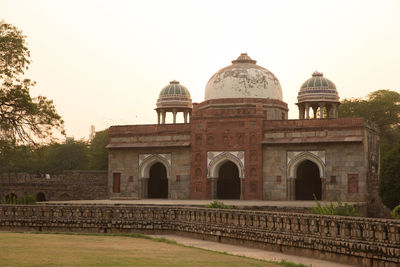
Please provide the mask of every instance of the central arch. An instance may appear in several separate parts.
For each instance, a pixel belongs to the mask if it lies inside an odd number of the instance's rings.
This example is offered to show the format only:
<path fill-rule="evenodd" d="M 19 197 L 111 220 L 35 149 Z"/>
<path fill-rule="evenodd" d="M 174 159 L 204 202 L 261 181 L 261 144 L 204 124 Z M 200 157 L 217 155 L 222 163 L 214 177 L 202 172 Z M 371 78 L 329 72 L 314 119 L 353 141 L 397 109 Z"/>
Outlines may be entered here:
<path fill-rule="evenodd" d="M 167 171 L 165 167 L 162 163 L 158 162 L 157 162 L 151 166 L 149 171 L 148 190 L 148 198 L 168 198 L 168 186 Z"/>
<path fill-rule="evenodd" d="M 321 200 L 322 194 L 322 184 L 320 176 L 320 171 L 318 166 L 313 162 L 309 160 L 304 160 L 298 165 L 296 173 L 295 186 L 295 200 L 314 200 L 314 194 L 317 200 Z"/>
<path fill-rule="evenodd" d="M 227 161 L 220 166 L 217 181 L 217 199 L 240 199 L 241 188 L 238 168 L 236 164 L 230 161 Z"/>

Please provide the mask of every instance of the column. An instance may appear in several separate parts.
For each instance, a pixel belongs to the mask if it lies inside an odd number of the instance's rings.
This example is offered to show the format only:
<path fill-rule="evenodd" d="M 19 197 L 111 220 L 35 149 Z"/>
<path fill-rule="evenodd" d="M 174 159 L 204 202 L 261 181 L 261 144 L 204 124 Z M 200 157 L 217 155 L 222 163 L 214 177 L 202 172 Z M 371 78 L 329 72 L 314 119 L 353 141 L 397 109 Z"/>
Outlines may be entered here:
<path fill-rule="evenodd" d="M 192 111 L 190 110 L 188 111 L 188 115 L 189 119 L 188 122 L 191 122 L 192 120 L 191 116 L 192 118 Z"/>
<path fill-rule="evenodd" d="M 315 120 L 317 117 L 318 106 L 314 106 L 312 107 L 313 111 L 314 115 L 313 116 Z"/>
<path fill-rule="evenodd" d="M 217 178 L 207 178 L 210 179 L 211 191 L 211 199 L 217 199 Z"/>
<path fill-rule="evenodd" d="M 288 177 L 287 180 L 287 200 L 295 200 L 295 178 L 291 177 Z"/>
<path fill-rule="evenodd" d="M 244 178 L 240 178 L 240 200 L 244 200 Z"/>
<path fill-rule="evenodd" d="M 165 124 L 166 115 L 166 111 L 163 110 L 162 113 L 162 124 Z"/>
<path fill-rule="evenodd" d="M 306 119 L 310 119 L 309 112 L 310 107 L 309 104 L 305 104 L 306 115 Z"/>
<path fill-rule="evenodd" d="M 298 106 L 299 112 L 299 119 L 304 119 L 304 113 L 305 109 L 304 111 L 304 106 L 299 104 Z"/>
<path fill-rule="evenodd" d="M 337 104 L 333 104 L 332 107 L 332 117 L 334 118 L 338 118 L 338 108 Z"/>
<path fill-rule="evenodd" d="M 325 103 L 321 103 L 319 104 L 320 108 L 320 119 L 326 118 L 325 111 L 326 105 Z"/>
<path fill-rule="evenodd" d="M 176 116 L 177 112 L 176 109 L 173 109 L 173 123 L 176 124 Z"/>
<path fill-rule="evenodd" d="M 157 110 L 157 119 L 159 125 L 160 123 L 160 112 L 161 111 Z"/>
<path fill-rule="evenodd" d="M 184 123 L 187 123 L 187 111 L 184 111 L 183 113 L 184 119 Z"/>

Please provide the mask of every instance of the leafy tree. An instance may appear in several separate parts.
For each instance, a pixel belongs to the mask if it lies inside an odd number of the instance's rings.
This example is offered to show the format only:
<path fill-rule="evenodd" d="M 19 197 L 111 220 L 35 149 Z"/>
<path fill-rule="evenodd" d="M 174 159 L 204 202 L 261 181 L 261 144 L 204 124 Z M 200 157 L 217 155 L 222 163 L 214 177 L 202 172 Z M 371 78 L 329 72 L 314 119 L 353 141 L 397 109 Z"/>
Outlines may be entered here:
<path fill-rule="evenodd" d="M 369 94 L 366 99 L 347 99 L 343 100 L 339 108 L 339 117 L 363 117 L 376 123 L 380 129 L 381 145 L 381 151 L 387 151 L 391 148 L 393 140 L 400 139 L 400 94 L 394 91 L 386 90 L 378 90 Z"/>
<path fill-rule="evenodd" d="M 37 155 L 42 159 L 38 165 L 42 168 L 40 168 L 40 172 L 44 172 L 54 174 L 58 174 L 65 170 L 83 170 L 87 169 L 88 163 L 88 146 L 86 142 L 80 141 L 69 140 L 64 144 L 54 143 L 47 146 L 43 146 L 40 150 L 37 151 Z"/>
<path fill-rule="evenodd" d="M 96 134 L 92 141 L 91 141 L 89 149 L 89 169 L 94 170 L 107 170 L 108 168 L 108 152 L 106 146 L 108 143 L 108 129 L 102 131 L 96 132 Z"/>
<path fill-rule="evenodd" d="M 400 205 L 400 148 L 400 144 L 398 141 L 393 148 L 384 156 L 382 160 L 380 172 L 380 176 L 379 193 L 381 197 L 383 202 L 388 208 L 392 209 L 398 205 Z"/>
<path fill-rule="evenodd" d="M 10 24 L 0 21 L 0 140 L 4 142 L 17 143 L 35 143 L 40 139 L 54 140 L 54 133 L 57 132 L 64 134 L 63 125 L 63 121 L 56 111 L 55 107 L 52 101 L 43 96 L 31 97 L 30 92 L 30 88 L 34 86 L 35 82 L 21 77 L 31 62 L 30 59 L 30 52 L 26 45 L 26 38 L 19 29 Z"/>

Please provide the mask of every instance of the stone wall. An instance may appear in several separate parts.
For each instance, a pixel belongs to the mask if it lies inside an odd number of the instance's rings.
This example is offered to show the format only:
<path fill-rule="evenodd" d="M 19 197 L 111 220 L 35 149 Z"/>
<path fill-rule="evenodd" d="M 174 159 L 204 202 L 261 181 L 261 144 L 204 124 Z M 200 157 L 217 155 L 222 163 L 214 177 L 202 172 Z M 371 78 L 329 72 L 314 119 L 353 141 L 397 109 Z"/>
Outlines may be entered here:
<path fill-rule="evenodd" d="M 48 179 L 42 177 L 37 179 L 36 175 L 25 173 L 9 173 L 3 174 L 0 178 L 0 194 L 1 200 L 5 196 L 11 193 L 15 194 L 18 197 L 29 194 L 35 197 L 40 193 L 44 196 L 46 201 L 69 200 L 81 200 L 104 199 L 108 199 L 107 186 L 107 171 L 65 171 L 59 175 L 53 175 Z"/>
<path fill-rule="evenodd" d="M 251 246 L 293 254 L 365 266 L 400 266 L 400 221 L 395 220 L 345 217 L 290 213 L 208 209 L 203 208 L 123 206 L 44 205 L 23 206 L 19 205 L 0 205 L 0 230 L 4 231 L 17 230 L 40 231 L 85 232 L 101 232 L 105 233 L 124 232 L 171 232 L 224 242 Z"/>

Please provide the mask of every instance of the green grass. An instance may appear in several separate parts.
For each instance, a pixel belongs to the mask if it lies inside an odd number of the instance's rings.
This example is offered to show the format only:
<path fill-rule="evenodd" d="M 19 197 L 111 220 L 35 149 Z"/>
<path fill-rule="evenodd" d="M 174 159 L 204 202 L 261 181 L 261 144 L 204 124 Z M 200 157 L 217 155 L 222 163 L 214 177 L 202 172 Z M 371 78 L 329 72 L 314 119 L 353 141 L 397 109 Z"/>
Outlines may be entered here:
<path fill-rule="evenodd" d="M 278 263 L 271 262 L 200 249 L 177 244 L 173 241 L 163 238 L 153 238 L 149 236 L 136 233 L 128 234 L 87 234 L 65 233 L 46 233 L 0 232 L 0 260 L 1 266 L 276 266 L 299 267 L 305 266 L 284 261 Z"/>

